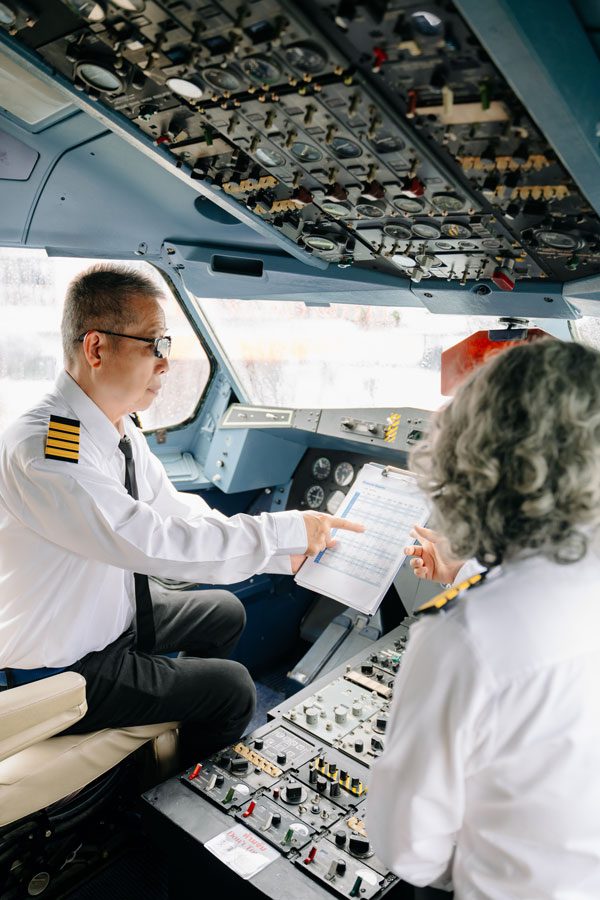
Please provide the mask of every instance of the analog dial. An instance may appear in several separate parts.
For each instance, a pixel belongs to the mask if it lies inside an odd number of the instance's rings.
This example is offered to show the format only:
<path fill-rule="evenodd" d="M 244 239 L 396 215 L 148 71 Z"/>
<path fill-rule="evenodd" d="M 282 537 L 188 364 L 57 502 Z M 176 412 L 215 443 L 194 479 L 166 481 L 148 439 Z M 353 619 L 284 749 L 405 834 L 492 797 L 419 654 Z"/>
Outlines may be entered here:
<path fill-rule="evenodd" d="M 294 142 L 291 147 L 291 151 L 295 158 L 302 162 L 309 163 L 319 161 L 322 157 L 322 153 L 315 147 L 309 144 L 302 142 Z"/>
<path fill-rule="evenodd" d="M 308 235 L 304 240 L 305 245 L 314 250 L 322 252 L 330 252 L 336 249 L 338 245 L 333 241 L 326 237 L 318 235 Z"/>
<path fill-rule="evenodd" d="M 462 209 L 465 203 L 464 199 L 456 195 L 447 193 L 437 193 L 432 198 L 432 202 L 439 210 L 450 212 L 455 212 Z"/>
<path fill-rule="evenodd" d="M 241 67 L 245 74 L 256 84 L 272 84 L 281 78 L 281 70 L 275 63 L 265 57 L 256 56 L 248 58 L 242 62 Z"/>
<path fill-rule="evenodd" d="M 328 478 L 331 472 L 331 461 L 326 457 L 320 457 L 313 463 L 312 470 L 313 475 L 318 479 L 324 479 Z"/>
<path fill-rule="evenodd" d="M 452 238 L 458 238 L 465 239 L 471 237 L 471 230 L 465 225 L 461 223 L 448 222 L 441 225 L 441 231 L 443 235 Z"/>
<path fill-rule="evenodd" d="M 307 506 L 312 509 L 318 509 L 322 504 L 325 498 L 325 492 L 321 486 L 315 484 L 308 488 L 305 494 L 305 501 Z"/>
<path fill-rule="evenodd" d="M 305 42 L 290 46 L 285 51 L 285 57 L 289 65 L 300 71 L 312 74 L 316 74 L 322 71 L 327 62 L 327 54 L 321 47 L 316 44 L 309 42 Z"/>
<path fill-rule="evenodd" d="M 202 88 L 190 81 L 179 78 L 168 78 L 165 84 L 176 94 L 188 100 L 196 100 L 201 98 L 203 94 Z"/>
<path fill-rule="evenodd" d="M 206 69 L 202 72 L 202 77 L 207 84 L 216 90 L 232 92 L 238 91 L 241 87 L 241 82 L 237 76 L 231 70 L 214 67 Z"/>
<path fill-rule="evenodd" d="M 423 209 L 423 204 L 421 200 L 407 197 L 401 196 L 393 199 L 393 205 L 402 212 L 409 213 L 420 213 Z"/>
<path fill-rule="evenodd" d="M 440 229 L 436 224 L 422 223 L 415 223 L 412 227 L 413 234 L 418 237 L 426 239 L 435 239 L 440 237 Z"/>
<path fill-rule="evenodd" d="M 352 483 L 354 476 L 354 468 L 350 462 L 341 462 L 336 467 L 334 473 L 334 481 L 341 487 L 346 487 Z"/>
<path fill-rule="evenodd" d="M 257 160 L 266 167 L 276 167 L 284 165 L 285 161 L 285 157 L 279 151 L 268 148 L 257 148 L 255 155 Z"/>
<path fill-rule="evenodd" d="M 349 159 L 359 157 L 362 153 L 360 146 L 354 142 L 348 139 L 340 137 L 332 139 L 330 146 L 333 153 L 340 159 Z"/>
<path fill-rule="evenodd" d="M 409 240 L 411 236 L 411 232 L 410 229 L 404 226 L 391 223 L 384 226 L 383 230 L 385 235 L 396 240 Z"/>
<path fill-rule="evenodd" d="M 119 77 L 109 69 L 95 63 L 87 62 L 82 62 L 77 67 L 77 74 L 86 84 L 95 89 L 102 92 L 113 93 L 122 89 L 122 83 Z"/>

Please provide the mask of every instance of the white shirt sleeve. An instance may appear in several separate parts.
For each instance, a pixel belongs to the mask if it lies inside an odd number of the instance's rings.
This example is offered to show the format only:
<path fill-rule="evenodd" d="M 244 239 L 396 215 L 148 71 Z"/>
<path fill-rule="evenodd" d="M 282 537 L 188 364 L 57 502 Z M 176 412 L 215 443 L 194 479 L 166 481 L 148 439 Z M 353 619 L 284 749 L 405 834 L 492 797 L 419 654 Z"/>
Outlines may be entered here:
<path fill-rule="evenodd" d="M 256 517 L 242 514 L 227 518 L 211 511 L 190 520 L 188 504 L 182 503 L 179 512 L 155 508 L 154 504 L 131 498 L 122 486 L 92 466 L 81 463 L 71 466 L 44 459 L 35 459 L 25 466 L 15 481 L 12 506 L 23 523 L 47 539 L 73 552 L 122 569 L 163 577 L 208 583 L 232 583 L 243 580 L 265 568 L 274 556 L 302 553 L 306 548 L 306 529 L 301 514 L 295 511 L 262 514 Z"/>
<path fill-rule="evenodd" d="M 466 580 L 474 575 L 479 574 L 487 570 L 486 568 L 479 563 L 475 558 L 465 561 L 458 571 L 451 586 L 457 585 Z"/>
<path fill-rule="evenodd" d="M 181 492 L 174 487 L 169 478 L 162 463 L 149 449 L 144 441 L 147 450 L 144 454 L 144 461 L 146 465 L 146 477 L 153 492 L 152 507 L 164 516 L 173 515 L 181 515 L 190 522 L 195 522 L 209 515 L 227 523 L 228 518 L 218 510 L 211 508 L 201 496 L 197 494 Z M 262 566 L 256 568 L 252 574 L 266 573 L 292 575 L 290 555 L 271 556 Z"/>
<path fill-rule="evenodd" d="M 461 827 L 465 806 L 465 781 L 481 753 L 490 724 L 489 681 L 465 631 L 448 614 L 420 622 L 411 627 L 410 638 L 395 685 L 384 753 L 372 768 L 367 799 L 367 813 L 369 834 L 376 853 L 393 872 L 410 883 L 420 886 L 428 885 L 445 875 L 451 865 L 456 834 Z"/>

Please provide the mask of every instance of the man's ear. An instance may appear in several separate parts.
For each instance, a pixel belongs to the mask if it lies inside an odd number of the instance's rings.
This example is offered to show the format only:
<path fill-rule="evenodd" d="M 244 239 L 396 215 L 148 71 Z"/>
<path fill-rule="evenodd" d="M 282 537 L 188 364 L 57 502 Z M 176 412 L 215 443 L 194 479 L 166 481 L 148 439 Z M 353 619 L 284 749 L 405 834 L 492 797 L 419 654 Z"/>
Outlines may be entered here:
<path fill-rule="evenodd" d="M 103 355 L 105 348 L 105 342 L 102 335 L 98 332 L 94 331 L 89 331 L 86 335 L 83 341 L 83 350 L 85 358 L 91 368 L 95 369 L 99 368 L 103 360 Z"/>

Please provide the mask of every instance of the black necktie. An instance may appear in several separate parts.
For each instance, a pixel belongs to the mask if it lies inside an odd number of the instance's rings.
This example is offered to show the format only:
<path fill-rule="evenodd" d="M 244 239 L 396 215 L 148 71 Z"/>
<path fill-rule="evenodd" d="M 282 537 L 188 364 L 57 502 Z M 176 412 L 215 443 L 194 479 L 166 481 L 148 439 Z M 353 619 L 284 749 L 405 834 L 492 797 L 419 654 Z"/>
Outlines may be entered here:
<path fill-rule="evenodd" d="M 155 634 L 150 590 L 147 575 L 134 573 L 136 606 L 137 649 L 143 650 L 152 650 L 155 644 Z M 132 445 L 130 439 L 126 436 L 119 441 L 119 447 L 125 458 L 125 479 L 124 484 L 128 493 L 135 499 L 139 499 Z"/>

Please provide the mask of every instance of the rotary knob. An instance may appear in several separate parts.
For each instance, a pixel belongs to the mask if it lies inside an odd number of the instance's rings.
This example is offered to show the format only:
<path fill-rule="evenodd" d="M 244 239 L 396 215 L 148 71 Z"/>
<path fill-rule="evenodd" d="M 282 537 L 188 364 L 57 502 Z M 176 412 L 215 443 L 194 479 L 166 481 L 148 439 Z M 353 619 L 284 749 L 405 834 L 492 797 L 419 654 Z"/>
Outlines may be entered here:
<path fill-rule="evenodd" d="M 254 748 L 259 751 L 263 749 L 264 743 L 262 738 L 256 738 L 254 742 Z"/>
<path fill-rule="evenodd" d="M 352 715 L 357 718 L 361 717 L 363 713 L 363 708 L 361 704 L 359 703 L 355 703 L 352 708 Z"/>
<path fill-rule="evenodd" d="M 287 754 L 284 752 L 279 752 L 276 757 L 278 765 L 285 765 L 287 761 Z"/>
<path fill-rule="evenodd" d="M 338 830 L 335 834 L 335 842 L 336 846 L 340 847 L 344 847 L 346 843 L 346 833 L 342 830 Z"/>
<path fill-rule="evenodd" d="M 335 722 L 338 724 L 344 724 L 346 720 L 348 711 L 346 707 L 342 705 L 335 708 L 334 712 Z"/>
<path fill-rule="evenodd" d="M 307 724 L 314 726 L 318 723 L 319 717 L 319 709 L 316 707 L 309 707 L 306 711 L 306 718 Z"/>
<path fill-rule="evenodd" d="M 373 665 L 369 663 L 365 664 L 361 664 L 361 673 L 365 675 L 370 676 L 373 674 Z"/>
<path fill-rule="evenodd" d="M 285 789 L 285 802 L 291 804 L 296 805 L 300 803 L 302 799 L 302 787 L 299 785 L 288 785 Z"/>
<path fill-rule="evenodd" d="M 355 835 L 350 837 L 348 848 L 349 852 L 354 856 L 363 857 L 367 856 L 370 852 L 370 844 L 367 838 L 359 835 Z"/>

